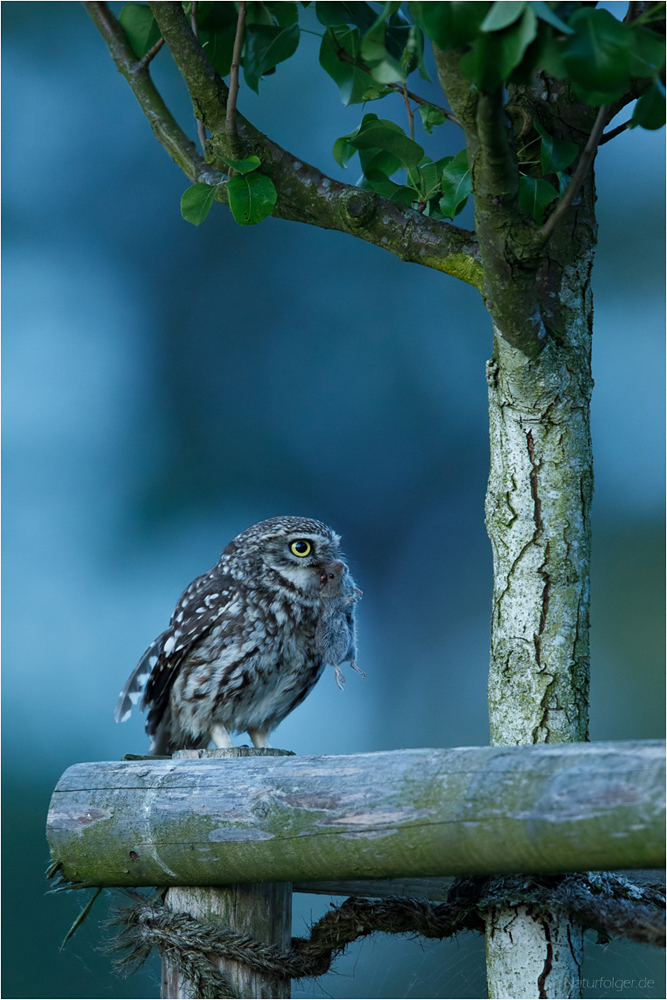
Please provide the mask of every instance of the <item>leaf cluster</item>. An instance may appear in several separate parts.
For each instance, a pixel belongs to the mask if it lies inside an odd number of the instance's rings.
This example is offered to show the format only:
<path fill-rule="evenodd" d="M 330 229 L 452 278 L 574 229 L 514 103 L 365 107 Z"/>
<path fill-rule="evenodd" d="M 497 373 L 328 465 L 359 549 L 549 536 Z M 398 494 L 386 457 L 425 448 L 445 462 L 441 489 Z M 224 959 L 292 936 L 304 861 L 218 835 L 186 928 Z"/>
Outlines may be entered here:
<path fill-rule="evenodd" d="M 348 135 L 339 138 L 334 145 L 333 156 L 343 168 L 354 155 L 358 154 L 362 170 L 359 186 L 376 192 L 389 199 L 418 209 L 428 216 L 439 219 L 452 218 L 462 210 L 473 188 L 465 148 L 454 157 L 447 156 L 435 161 L 424 154 L 424 149 L 406 134 L 402 128 L 391 120 L 381 119 L 374 113 L 366 113 L 359 128 Z M 399 171 L 406 171 L 405 183 L 399 184 L 390 178 Z"/>
<path fill-rule="evenodd" d="M 297 2 L 248 2 L 247 6 L 242 61 L 245 83 L 257 93 L 260 77 L 275 73 L 275 66 L 294 55 L 300 40 Z M 197 24 L 199 39 L 212 65 L 223 78 L 230 73 L 238 16 L 238 3 L 204 0 L 197 5 Z M 122 8 L 119 19 L 137 56 L 143 57 L 160 37 L 159 28 L 149 7 L 141 3 L 128 3 Z M 182 4 L 186 13 L 191 16 L 192 2 Z"/>
<path fill-rule="evenodd" d="M 657 130 L 665 121 L 665 3 L 660 3 L 633 21 L 621 22 L 608 11 L 589 4 L 546 3 L 541 0 L 504 0 L 500 2 L 386 2 L 379 11 L 367 2 L 315 2 L 247 2 L 241 62 L 246 85 L 258 93 L 260 81 L 296 52 L 300 39 L 300 8 L 312 6 L 321 30 L 319 64 L 336 84 L 345 105 L 379 100 L 399 91 L 408 103 L 407 79 L 413 72 L 428 80 L 423 54 L 426 38 L 437 48 L 459 52 L 459 69 L 474 91 L 495 92 L 510 84 L 527 85 L 537 72 L 568 82 L 578 100 L 593 106 L 607 105 L 627 94 L 635 81 L 643 81 L 630 125 Z M 357 154 L 363 171 L 358 185 L 438 219 L 454 218 L 464 207 L 473 187 L 465 151 L 433 161 L 413 138 L 410 112 L 411 136 L 391 120 L 366 113 L 357 129 L 335 141 L 334 157 L 343 167 Z M 569 180 L 567 170 L 578 154 L 577 146 L 549 134 L 541 123 L 533 122 L 540 138 L 520 152 L 520 207 L 540 224 L 547 208 L 563 192 Z M 274 186 L 252 157 L 230 164 L 230 176 L 225 183 L 233 217 L 242 224 L 258 223 L 270 213 L 277 200 Z M 230 72 L 239 4 L 204 1 L 197 4 L 198 37 L 216 71 L 224 78 Z M 130 2 L 123 7 L 119 19 L 137 56 L 142 58 L 160 38 L 160 32 L 148 5 Z M 183 195 L 183 216 L 198 225 L 207 214 L 218 190 L 197 183 Z M 418 104 L 425 133 L 430 134 L 447 120 L 448 112 L 410 94 Z M 191 15 L 192 3 L 183 3 L 186 14 Z"/>

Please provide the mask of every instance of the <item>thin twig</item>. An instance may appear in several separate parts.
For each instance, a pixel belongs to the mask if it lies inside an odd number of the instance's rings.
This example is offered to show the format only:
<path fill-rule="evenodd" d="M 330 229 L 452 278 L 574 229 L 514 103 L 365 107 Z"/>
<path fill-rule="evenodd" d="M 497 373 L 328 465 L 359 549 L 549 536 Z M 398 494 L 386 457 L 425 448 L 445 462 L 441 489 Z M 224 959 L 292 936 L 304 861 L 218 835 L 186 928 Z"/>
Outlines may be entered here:
<path fill-rule="evenodd" d="M 408 94 L 405 84 L 404 84 L 402 89 L 407 113 L 409 121 L 410 135 L 411 138 L 414 142 L 414 114 L 410 106 Z"/>
<path fill-rule="evenodd" d="M 137 70 L 143 70 L 148 65 L 161 49 L 165 43 L 163 38 L 160 38 L 144 55 L 137 65 Z"/>
<path fill-rule="evenodd" d="M 603 133 L 598 145 L 602 145 L 614 138 L 626 130 L 631 126 L 632 119 L 628 119 L 627 121 L 616 127 L 608 132 Z"/>
<path fill-rule="evenodd" d="M 236 109 L 239 86 L 239 68 L 242 48 L 246 15 L 246 2 L 242 0 L 239 4 L 237 25 L 230 72 L 230 84 L 226 112 L 226 127 L 229 134 L 236 135 Z"/>
<path fill-rule="evenodd" d="M 193 0 L 191 11 L 191 26 L 195 38 L 199 43 L 199 35 L 197 22 L 198 6 L 198 0 Z M 197 117 L 197 131 L 200 144 L 203 153 L 205 154 L 206 133 L 206 129 L 202 121 Z"/>
<path fill-rule="evenodd" d="M 594 126 L 580 158 L 579 163 L 571 181 L 551 216 L 546 221 L 541 230 L 541 235 L 545 240 L 549 238 L 564 216 L 580 188 L 597 149 L 608 117 L 608 105 L 601 105 Z"/>
<path fill-rule="evenodd" d="M 438 105 L 427 99 L 423 98 L 409 90 L 405 89 L 405 92 L 410 99 L 421 105 L 427 104 L 442 112 L 446 119 L 463 129 L 461 121 L 450 111 Z M 400 84 L 390 83 L 385 86 L 402 94 L 404 89 Z M 364 71 L 370 72 L 371 71 L 364 68 Z M 358 68 L 362 68 L 360 65 Z"/>

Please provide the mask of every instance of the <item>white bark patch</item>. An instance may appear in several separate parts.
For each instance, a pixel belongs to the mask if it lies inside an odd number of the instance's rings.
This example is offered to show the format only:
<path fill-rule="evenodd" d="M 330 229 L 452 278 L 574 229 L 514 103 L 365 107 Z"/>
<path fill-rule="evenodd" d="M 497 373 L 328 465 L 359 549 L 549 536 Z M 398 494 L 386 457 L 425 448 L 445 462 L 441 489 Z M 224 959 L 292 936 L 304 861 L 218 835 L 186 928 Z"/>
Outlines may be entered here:
<path fill-rule="evenodd" d="M 581 966 L 583 954 L 583 930 L 563 921 L 558 923 L 544 918 L 532 919 L 524 906 L 493 911 L 486 920 L 486 940 L 488 995 L 496 1000 L 533 1000 L 537 998 L 576 998 L 581 996 Z"/>

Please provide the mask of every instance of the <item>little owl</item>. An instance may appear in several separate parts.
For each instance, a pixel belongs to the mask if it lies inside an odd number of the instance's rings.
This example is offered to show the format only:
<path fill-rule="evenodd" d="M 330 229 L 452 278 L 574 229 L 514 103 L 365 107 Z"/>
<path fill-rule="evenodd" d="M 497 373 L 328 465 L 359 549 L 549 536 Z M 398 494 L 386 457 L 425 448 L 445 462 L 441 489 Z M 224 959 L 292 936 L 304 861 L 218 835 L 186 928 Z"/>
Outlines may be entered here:
<path fill-rule="evenodd" d="M 255 746 L 267 748 L 269 734 L 309 693 L 322 674 L 327 661 L 336 668 L 336 679 L 340 676 L 339 663 L 355 655 L 353 609 L 357 594 L 340 553 L 340 538 L 331 528 L 316 520 L 286 516 L 263 521 L 243 531 L 227 545 L 215 567 L 189 584 L 177 604 L 167 629 L 149 646 L 121 692 L 115 711 L 116 721 L 125 721 L 141 696 L 141 710 L 148 709 L 146 731 L 151 738 L 150 754 L 167 755 L 181 748 L 204 748 L 212 741 L 218 748 L 232 747 L 231 733 L 247 731 Z"/>

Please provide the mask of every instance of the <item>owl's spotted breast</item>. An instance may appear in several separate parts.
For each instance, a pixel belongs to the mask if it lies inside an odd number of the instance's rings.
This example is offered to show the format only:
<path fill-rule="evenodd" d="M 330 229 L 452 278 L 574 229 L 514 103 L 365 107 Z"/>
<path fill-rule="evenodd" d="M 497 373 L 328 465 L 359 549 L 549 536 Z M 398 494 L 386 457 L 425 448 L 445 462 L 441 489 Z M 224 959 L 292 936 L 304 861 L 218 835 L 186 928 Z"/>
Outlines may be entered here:
<path fill-rule="evenodd" d="M 267 746 L 269 733 L 304 699 L 322 674 L 325 662 L 315 636 L 323 608 L 320 592 L 320 577 L 324 566 L 340 558 L 340 538 L 327 526 L 315 520 L 283 516 L 255 524 L 231 541 L 212 570 L 192 581 L 178 601 L 168 627 L 149 647 L 122 691 L 116 711 L 117 721 L 128 717 L 143 688 L 142 709 L 148 709 L 147 732 L 152 738 L 151 753 L 170 753 L 179 748 L 206 746 L 212 738 L 216 745 L 231 746 L 230 732 L 247 731 L 256 745 Z"/>

